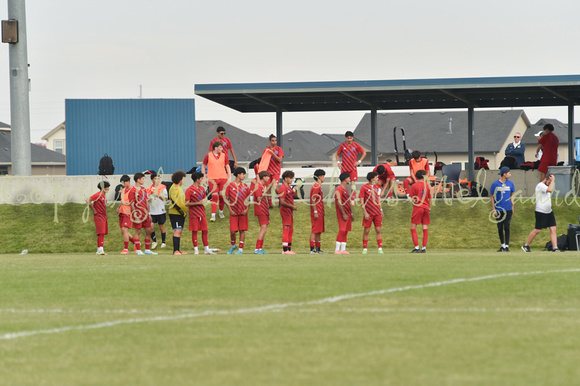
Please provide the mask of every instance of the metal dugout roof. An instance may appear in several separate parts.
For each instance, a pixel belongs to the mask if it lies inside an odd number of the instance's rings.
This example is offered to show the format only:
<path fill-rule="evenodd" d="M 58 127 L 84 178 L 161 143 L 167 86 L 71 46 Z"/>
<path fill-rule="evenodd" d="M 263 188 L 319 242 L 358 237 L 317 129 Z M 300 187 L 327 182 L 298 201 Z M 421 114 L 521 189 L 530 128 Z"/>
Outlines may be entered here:
<path fill-rule="evenodd" d="M 380 110 L 431 109 L 467 109 L 470 125 L 468 144 L 469 148 L 470 178 L 473 179 L 473 134 L 477 135 L 477 128 L 473 128 L 473 112 L 475 108 L 568 106 L 568 132 L 569 143 L 573 143 L 572 133 L 574 117 L 574 105 L 580 104 L 580 75 L 558 75 L 550 76 L 463 78 L 388 80 L 323 82 L 264 83 L 216 84 L 195 84 L 195 94 L 241 112 L 275 112 L 278 139 L 282 138 L 282 112 L 344 111 L 370 110 L 372 114 L 371 121 L 371 146 L 373 146 L 373 163 L 376 163 L 375 139 L 376 133 L 376 112 Z M 569 163 L 574 160 L 573 148 L 569 146 Z"/>

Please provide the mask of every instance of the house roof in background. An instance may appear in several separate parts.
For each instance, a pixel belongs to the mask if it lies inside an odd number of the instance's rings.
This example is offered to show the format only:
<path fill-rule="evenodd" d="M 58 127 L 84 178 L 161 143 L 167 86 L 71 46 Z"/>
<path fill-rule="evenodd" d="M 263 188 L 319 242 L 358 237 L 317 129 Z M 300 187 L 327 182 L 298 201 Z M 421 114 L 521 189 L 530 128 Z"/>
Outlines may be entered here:
<path fill-rule="evenodd" d="M 54 164 L 66 164 L 66 156 L 56 152 L 34 144 L 30 144 L 31 148 L 31 160 L 32 164 L 43 164 L 47 163 Z M 7 163 L 11 163 L 11 133 L 3 131 L 0 134 L 0 163 L 6 164 Z"/>
<path fill-rule="evenodd" d="M 46 134 L 42 137 L 40 138 L 43 140 L 48 140 L 49 137 L 61 129 L 67 130 L 66 129 L 66 122 L 62 122 L 53 129 Z"/>
<path fill-rule="evenodd" d="M 216 127 L 222 126 L 226 131 L 226 136 L 232 143 L 234 151 L 239 162 L 250 162 L 260 157 L 264 149 L 269 146 L 269 142 L 267 138 L 247 132 L 239 128 L 220 120 L 202 120 L 196 122 L 196 147 L 197 161 L 201 162 L 209 150 L 211 140 L 217 137 Z"/>
<path fill-rule="evenodd" d="M 378 152 L 385 154 L 394 154 L 394 148 L 393 127 L 403 127 L 405 132 L 406 145 L 408 149 L 420 151 L 424 154 L 428 152 L 449 153 L 464 152 L 467 147 L 468 135 L 467 131 L 468 119 L 466 112 L 461 111 L 437 112 L 383 113 L 377 114 L 377 130 Z M 474 112 L 474 152 L 500 152 L 507 138 L 517 121 L 522 118 L 527 126 L 531 125 L 523 110 L 506 110 L 500 111 L 478 110 Z M 355 137 L 370 144 L 370 115 L 366 113 L 354 131 Z M 399 154 L 404 154 L 402 134 L 401 130 L 397 129 L 397 145 Z"/>
<path fill-rule="evenodd" d="M 543 131 L 543 126 L 548 123 L 551 123 L 554 127 L 554 133 L 559 139 L 560 145 L 568 144 L 568 124 L 563 123 L 556 119 L 542 118 L 537 122 L 530 127 L 523 136 L 522 141 L 524 143 L 527 145 L 538 145 L 538 138 L 534 135 L 540 131 L 544 132 Z M 573 133 L 574 138 L 580 137 L 580 124 L 574 122 Z"/>

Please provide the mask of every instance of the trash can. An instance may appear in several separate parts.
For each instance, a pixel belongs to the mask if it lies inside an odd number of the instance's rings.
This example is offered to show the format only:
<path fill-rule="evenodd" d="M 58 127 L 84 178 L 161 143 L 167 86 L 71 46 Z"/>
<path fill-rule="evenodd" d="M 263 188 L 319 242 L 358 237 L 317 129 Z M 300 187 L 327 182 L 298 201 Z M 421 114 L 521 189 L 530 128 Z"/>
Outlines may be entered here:
<path fill-rule="evenodd" d="M 554 174 L 555 178 L 555 187 L 553 192 L 552 197 L 564 197 L 568 192 L 572 191 L 574 196 L 577 196 L 577 187 L 573 185 L 574 175 L 576 168 L 575 166 L 548 166 L 548 173 Z"/>

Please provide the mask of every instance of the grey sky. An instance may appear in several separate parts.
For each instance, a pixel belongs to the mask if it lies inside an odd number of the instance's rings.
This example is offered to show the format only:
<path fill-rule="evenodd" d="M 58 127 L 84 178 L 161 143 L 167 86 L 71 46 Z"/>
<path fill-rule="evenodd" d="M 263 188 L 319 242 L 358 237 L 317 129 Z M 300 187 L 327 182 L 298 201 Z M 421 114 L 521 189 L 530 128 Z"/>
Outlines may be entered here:
<path fill-rule="evenodd" d="M 579 74 L 580 0 L 511 0 L 478 2 L 461 0 L 372 1 L 298 0 L 288 3 L 261 0 L 235 1 L 216 1 L 176 0 L 165 2 L 146 0 L 27 0 L 29 74 L 32 82 L 30 97 L 32 140 L 36 141 L 65 119 L 64 100 L 68 98 L 137 98 L 142 84 L 144 98 L 192 98 L 195 83 L 355 80 Z M 318 132 L 342 132 L 355 127 L 364 112 L 344 113 L 294 113 L 284 115 L 284 130 L 311 129 Z M 197 119 L 220 119 L 263 136 L 274 131 L 274 114 L 241 114 L 196 97 Z M 8 45 L 2 44 L 0 51 L 0 120 L 10 124 Z M 567 121 L 566 108 L 538 109 L 525 108 L 532 123 L 543 116 Z M 0 19 L 7 19 L 7 1 L 2 1 Z"/>

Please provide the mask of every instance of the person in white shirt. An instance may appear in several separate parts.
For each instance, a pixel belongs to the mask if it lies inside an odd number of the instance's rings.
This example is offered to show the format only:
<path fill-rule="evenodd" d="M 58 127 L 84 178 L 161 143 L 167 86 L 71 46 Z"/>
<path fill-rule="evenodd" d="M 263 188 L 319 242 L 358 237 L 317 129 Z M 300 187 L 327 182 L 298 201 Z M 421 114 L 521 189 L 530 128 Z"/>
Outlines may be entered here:
<path fill-rule="evenodd" d="M 557 246 L 556 226 L 556 222 L 551 203 L 551 196 L 554 186 L 555 178 L 553 174 L 548 174 L 545 179 L 538 184 L 535 189 L 535 197 L 536 201 L 535 218 L 536 218 L 535 229 L 530 232 L 526 242 L 521 248 L 526 252 L 531 252 L 530 247 L 529 246 L 535 237 L 540 233 L 543 228 L 549 228 L 550 234 L 550 238 L 553 247 L 552 251 L 556 252 L 560 252 Z"/>

